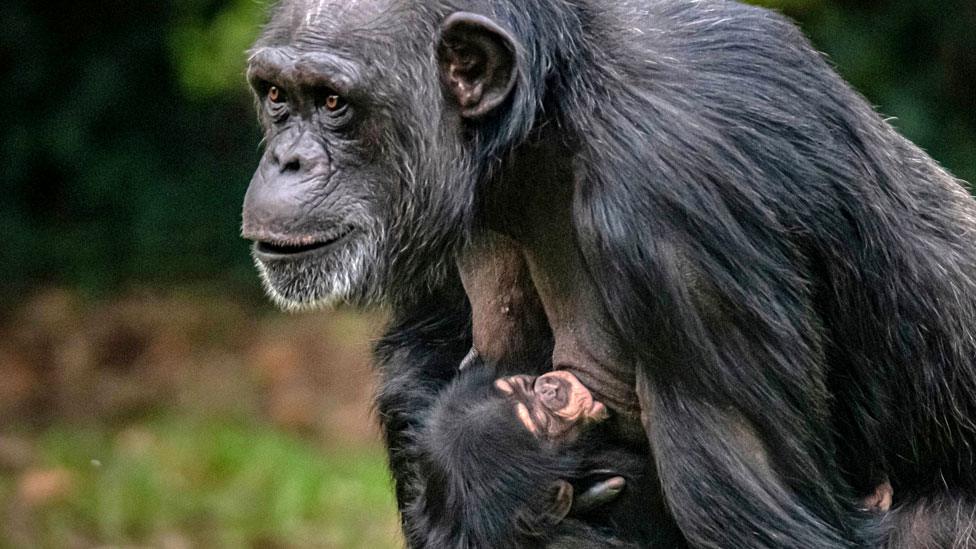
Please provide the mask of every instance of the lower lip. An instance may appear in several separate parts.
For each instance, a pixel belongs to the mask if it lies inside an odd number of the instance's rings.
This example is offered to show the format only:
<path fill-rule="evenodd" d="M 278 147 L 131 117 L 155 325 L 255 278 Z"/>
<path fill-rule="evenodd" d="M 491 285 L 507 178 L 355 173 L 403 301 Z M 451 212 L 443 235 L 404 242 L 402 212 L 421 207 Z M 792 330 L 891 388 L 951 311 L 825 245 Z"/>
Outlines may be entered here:
<path fill-rule="evenodd" d="M 261 242 L 255 243 L 253 248 L 255 256 L 263 261 L 270 261 L 293 260 L 302 259 L 328 252 L 336 248 L 349 238 L 355 231 L 351 230 L 334 239 L 307 246 L 295 251 L 277 251 L 267 248 Z"/>

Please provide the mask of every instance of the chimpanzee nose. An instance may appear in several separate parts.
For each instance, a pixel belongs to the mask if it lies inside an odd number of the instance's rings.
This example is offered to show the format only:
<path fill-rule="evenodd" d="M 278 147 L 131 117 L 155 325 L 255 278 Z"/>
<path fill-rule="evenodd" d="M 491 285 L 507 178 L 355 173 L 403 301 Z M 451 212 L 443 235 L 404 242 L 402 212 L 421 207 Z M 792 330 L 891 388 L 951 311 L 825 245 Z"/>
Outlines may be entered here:
<path fill-rule="evenodd" d="M 331 175 L 330 157 L 324 145 L 320 144 L 310 133 L 297 131 L 285 132 L 270 142 L 245 196 L 243 215 L 242 233 L 245 238 L 257 241 L 265 241 L 286 236 L 296 241 L 305 239 L 311 234 L 321 233 L 321 229 L 316 229 L 311 215 L 308 196 L 319 196 L 321 181 Z"/>
<path fill-rule="evenodd" d="M 270 152 L 270 159 L 272 166 L 282 174 L 289 174 L 293 175 L 313 171 L 317 168 L 327 165 L 328 156 L 324 148 L 313 139 L 306 135 L 302 135 L 291 141 L 286 140 L 275 145 Z"/>

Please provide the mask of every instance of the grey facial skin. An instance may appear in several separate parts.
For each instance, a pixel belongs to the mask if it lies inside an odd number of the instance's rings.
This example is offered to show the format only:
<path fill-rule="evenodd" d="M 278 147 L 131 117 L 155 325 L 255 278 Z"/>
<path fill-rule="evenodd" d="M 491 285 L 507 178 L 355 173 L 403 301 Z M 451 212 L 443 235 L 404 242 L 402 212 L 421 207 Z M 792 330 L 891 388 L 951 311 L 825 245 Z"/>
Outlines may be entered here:
<path fill-rule="evenodd" d="M 416 37 L 387 28 L 389 35 L 377 35 L 374 28 L 395 24 L 401 15 L 390 3 L 284 2 L 273 8 L 272 19 L 250 54 L 248 75 L 265 135 L 265 152 L 244 199 L 242 236 L 255 242 L 253 256 L 271 298 L 286 310 L 350 304 L 361 307 L 410 301 L 430 287 L 438 286 L 453 266 L 452 256 L 464 233 L 464 215 L 473 178 L 461 153 L 460 125 L 443 125 L 443 103 L 431 45 L 419 53 Z M 418 64 L 418 54 L 429 60 Z M 402 244 L 410 241 L 409 254 Z"/>

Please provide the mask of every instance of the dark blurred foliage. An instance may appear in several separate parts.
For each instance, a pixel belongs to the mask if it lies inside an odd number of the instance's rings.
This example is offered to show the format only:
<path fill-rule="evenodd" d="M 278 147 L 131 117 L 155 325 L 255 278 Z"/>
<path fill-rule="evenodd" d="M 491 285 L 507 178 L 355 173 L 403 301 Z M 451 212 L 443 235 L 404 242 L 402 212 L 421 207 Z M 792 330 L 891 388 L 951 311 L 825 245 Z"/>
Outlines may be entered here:
<path fill-rule="evenodd" d="M 213 283 L 254 293 L 256 286 L 245 243 L 238 238 L 239 206 L 258 153 L 259 137 L 243 78 L 244 51 L 257 30 L 266 7 L 254 0 L 183 0 L 66 2 L 26 0 L 0 1 L 0 69 L 5 92 L 0 105 L 3 196 L 0 200 L 0 289 L 6 297 L 37 286 L 65 285 L 100 294 L 135 285 Z M 963 179 L 976 179 L 976 0 L 763 0 L 756 2 L 782 9 L 797 20 L 851 82 L 886 114 L 897 117 L 895 124 Z"/>
<path fill-rule="evenodd" d="M 246 244 L 238 237 L 239 205 L 258 154 L 259 135 L 243 79 L 244 38 L 229 65 L 239 78 L 219 94 L 200 93 L 181 82 L 179 56 L 208 55 L 191 47 L 174 52 L 185 30 L 199 20 L 208 21 L 220 16 L 227 2 L 102 0 L 97 2 L 39 2 L 32 0 L 4 0 L 0 5 L 0 64 L 4 73 L 3 128 L 0 156 L 3 160 L 3 197 L 0 201 L 0 232 L 3 236 L 0 282 L 6 294 L 37 285 L 66 284 L 96 291 L 114 290 L 129 283 L 208 280 L 253 285 Z M 251 25 L 256 31 L 261 10 L 255 8 Z"/>
<path fill-rule="evenodd" d="M 947 167 L 957 176 L 970 182 L 976 182 L 976 31 L 976 0 L 761 0 L 752 3 L 777 6 L 797 20 L 818 48 L 827 53 L 840 72 L 884 114 L 894 117 L 893 124 Z"/>

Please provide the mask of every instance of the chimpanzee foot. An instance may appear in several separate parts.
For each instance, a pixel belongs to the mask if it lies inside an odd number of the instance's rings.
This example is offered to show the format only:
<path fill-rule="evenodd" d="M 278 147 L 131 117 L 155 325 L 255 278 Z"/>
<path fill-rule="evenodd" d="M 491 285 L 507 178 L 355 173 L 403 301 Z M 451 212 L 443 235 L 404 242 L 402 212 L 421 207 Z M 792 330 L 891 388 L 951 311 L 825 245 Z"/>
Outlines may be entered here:
<path fill-rule="evenodd" d="M 624 478 L 619 476 L 614 476 L 597 481 L 582 493 L 574 497 L 575 490 L 570 482 L 563 480 L 558 480 L 550 487 L 550 499 L 546 508 L 546 516 L 558 523 L 571 514 L 580 515 L 593 511 L 599 507 L 611 503 L 623 490 L 626 483 Z M 594 474 L 607 474 L 607 471 L 595 471 Z"/>

